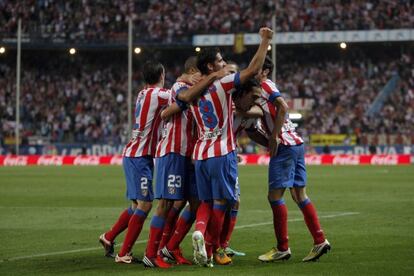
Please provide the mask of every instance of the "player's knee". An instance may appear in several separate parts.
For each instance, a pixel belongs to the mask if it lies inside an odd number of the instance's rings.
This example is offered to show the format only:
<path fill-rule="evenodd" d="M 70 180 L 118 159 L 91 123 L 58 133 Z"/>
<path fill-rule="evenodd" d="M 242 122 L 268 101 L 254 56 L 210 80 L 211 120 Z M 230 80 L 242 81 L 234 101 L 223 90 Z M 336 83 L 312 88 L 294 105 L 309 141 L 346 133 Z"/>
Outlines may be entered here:
<path fill-rule="evenodd" d="M 293 200 L 296 204 L 300 204 L 298 203 L 300 202 L 297 197 L 294 189 L 292 188 L 291 187 L 290 192 L 291 196 Z"/>
<path fill-rule="evenodd" d="M 148 214 L 151 211 L 152 207 L 152 202 L 150 201 L 138 201 L 138 203 L 137 208 L 138 208 Z"/>
<path fill-rule="evenodd" d="M 138 203 L 134 200 L 132 200 L 131 203 L 131 208 L 134 212 L 137 208 L 138 206 Z"/>
<path fill-rule="evenodd" d="M 268 198 L 269 202 L 272 201 L 274 201 L 282 199 L 284 194 L 284 189 L 273 189 L 275 190 L 270 190 L 268 194 Z"/>
<path fill-rule="evenodd" d="M 186 201 L 184 200 L 178 200 L 180 201 L 175 201 L 173 205 L 174 208 L 180 211 L 185 207 L 186 203 Z"/>
<path fill-rule="evenodd" d="M 299 187 L 301 188 L 293 188 L 292 198 L 294 193 L 295 199 L 294 199 L 297 204 L 298 204 L 308 199 L 308 197 L 306 193 L 306 191 L 304 187 Z"/>
<path fill-rule="evenodd" d="M 168 213 L 168 212 L 171 208 L 173 206 L 173 202 L 170 200 L 160 199 L 158 202 L 157 209 L 157 213 L 158 215 L 162 215 Z"/>

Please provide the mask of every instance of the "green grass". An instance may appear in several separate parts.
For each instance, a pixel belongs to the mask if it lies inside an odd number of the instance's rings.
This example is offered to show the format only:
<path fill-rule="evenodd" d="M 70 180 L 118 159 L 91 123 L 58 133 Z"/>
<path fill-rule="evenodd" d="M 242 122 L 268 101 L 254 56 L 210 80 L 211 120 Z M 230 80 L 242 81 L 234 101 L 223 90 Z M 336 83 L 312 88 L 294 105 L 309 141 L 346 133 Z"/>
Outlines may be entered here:
<path fill-rule="evenodd" d="M 140 265 L 120 265 L 105 257 L 97 242 L 98 236 L 110 227 L 128 202 L 124 198 L 124 181 L 121 167 L 0 167 L 0 275 L 46 274 L 99 275 L 105 274 L 134 275 L 143 271 L 147 275 L 172 273 L 181 274 L 259 275 L 291 274 L 314 275 L 342 274 L 353 275 L 414 275 L 414 170 L 412 166 L 308 167 L 309 182 L 308 193 L 318 210 L 324 230 L 333 247 L 332 251 L 315 263 L 301 263 L 301 259 L 307 254 L 313 243 L 297 207 L 287 198 L 289 213 L 289 235 L 292 257 L 288 262 L 267 264 L 260 263 L 256 258 L 274 245 L 274 238 L 271 212 L 266 199 L 267 187 L 267 167 L 240 167 L 240 184 L 242 189 L 241 208 L 236 230 L 233 235 L 232 247 L 247 253 L 246 257 L 234 258 L 234 265 L 209 269 L 194 266 L 188 267 L 175 267 L 167 271 L 145 269 Z M 148 221 L 134 248 L 135 255 L 142 256 L 148 234 Z M 191 253 L 189 236 L 182 242 L 186 254 L 189 258 Z M 341 216 L 345 211 L 358 213 Z M 72 250 L 85 250 L 71 253 L 61 253 Z M 39 257 L 29 257 L 37 254 L 49 254 Z M 116 240 L 121 244 L 123 235 Z M 268 223 L 261 226 L 253 226 L 261 223 Z"/>

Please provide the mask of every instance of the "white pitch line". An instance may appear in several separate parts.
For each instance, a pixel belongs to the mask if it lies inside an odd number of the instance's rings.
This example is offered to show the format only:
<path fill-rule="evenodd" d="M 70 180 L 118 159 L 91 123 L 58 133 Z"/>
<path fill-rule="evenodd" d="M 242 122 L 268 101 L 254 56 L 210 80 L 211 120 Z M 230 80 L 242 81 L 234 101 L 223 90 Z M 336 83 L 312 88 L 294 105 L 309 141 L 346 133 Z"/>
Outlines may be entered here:
<path fill-rule="evenodd" d="M 346 212 L 342 213 L 329 215 L 324 215 L 318 217 L 320 218 L 332 218 L 346 216 L 357 215 L 360 213 L 358 212 Z M 254 227 L 258 226 L 262 226 L 269 225 L 273 224 L 273 221 L 270 222 L 260 223 L 245 225 L 240 226 L 236 226 L 235 229 L 241 229 Z M 289 219 L 288 222 L 294 222 L 303 221 L 303 218 L 298 218 L 294 219 Z"/>
<path fill-rule="evenodd" d="M 92 251 L 102 249 L 102 247 L 90 247 L 92 248 L 87 248 L 72 250 L 55 252 L 39 254 L 25 256 L 15 257 L 0 260 L 0 263 L 10 261 L 15 261 L 19 260 L 35 258 L 40 257 L 44 257 L 62 255 L 66 254 L 83 252 Z M 338 217 L 356 215 L 361 214 L 358 212 L 346 212 L 342 213 L 329 215 L 323 215 L 318 217 L 322 219 L 329 218 L 334 218 Z M 255 227 L 269 225 L 273 224 L 272 220 L 271 222 L 260 223 L 238 226 L 236 226 L 235 229 L 242 229 Z M 289 219 L 288 222 L 294 222 L 303 221 L 303 218 L 298 218 L 294 219 Z M 145 243 L 149 240 L 139 240 L 134 244 L 140 244 Z M 119 243 L 116 247 L 121 246 Z"/>

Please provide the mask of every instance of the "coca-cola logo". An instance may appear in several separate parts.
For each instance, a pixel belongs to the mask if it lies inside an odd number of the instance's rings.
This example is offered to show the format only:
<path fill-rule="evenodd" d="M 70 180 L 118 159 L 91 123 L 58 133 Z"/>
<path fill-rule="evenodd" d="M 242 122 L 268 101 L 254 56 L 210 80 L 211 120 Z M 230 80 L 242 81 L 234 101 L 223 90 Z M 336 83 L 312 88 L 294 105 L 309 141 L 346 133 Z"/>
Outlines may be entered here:
<path fill-rule="evenodd" d="M 335 156 L 333 159 L 333 164 L 338 165 L 359 165 L 360 163 L 360 161 L 359 156 L 353 155 L 340 156 L 342 155 L 338 156 Z"/>
<path fill-rule="evenodd" d="M 110 165 L 122 165 L 122 158 L 123 160 L 122 156 L 113 156 L 110 160 Z"/>
<path fill-rule="evenodd" d="M 372 158 L 370 163 L 373 165 L 396 165 L 398 164 L 398 160 L 397 156 L 392 155 L 388 155 L 382 156 L 374 155 Z"/>
<path fill-rule="evenodd" d="M 37 162 L 37 165 L 43 165 L 48 166 L 52 165 L 61 166 L 63 165 L 63 156 L 40 156 Z"/>
<path fill-rule="evenodd" d="M 99 157 L 97 156 L 79 156 L 74 159 L 74 165 L 99 165 Z"/>
<path fill-rule="evenodd" d="M 24 166 L 28 165 L 28 157 L 26 156 L 9 156 L 4 159 L 4 166 Z"/>
<path fill-rule="evenodd" d="M 305 163 L 309 165 L 321 165 L 322 163 L 322 157 L 319 155 L 309 155 L 305 157 Z"/>

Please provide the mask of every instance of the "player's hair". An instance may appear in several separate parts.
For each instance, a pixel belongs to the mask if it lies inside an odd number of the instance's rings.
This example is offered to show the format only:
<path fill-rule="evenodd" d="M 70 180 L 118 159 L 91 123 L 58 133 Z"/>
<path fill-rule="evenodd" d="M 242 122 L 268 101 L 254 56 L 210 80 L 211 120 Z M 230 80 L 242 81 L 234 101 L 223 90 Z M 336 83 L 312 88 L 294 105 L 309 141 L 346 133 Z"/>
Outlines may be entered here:
<path fill-rule="evenodd" d="M 212 48 L 205 48 L 201 51 L 199 53 L 197 57 L 197 67 L 200 71 L 202 74 L 207 75 L 209 72 L 208 65 L 209 63 L 214 64 L 217 54 L 220 53 L 220 49 L 216 47 Z"/>
<path fill-rule="evenodd" d="M 198 71 L 197 64 L 197 57 L 195 56 L 191 56 L 185 61 L 184 68 L 184 73 L 188 74 L 192 73 L 192 70 Z"/>
<path fill-rule="evenodd" d="M 259 82 L 255 77 L 249 79 L 239 87 L 237 89 L 233 94 L 233 99 L 237 99 L 242 97 L 250 91 L 254 87 L 260 88 L 261 86 Z"/>
<path fill-rule="evenodd" d="M 237 73 L 239 70 L 240 72 L 240 67 L 239 66 L 236 62 L 229 60 L 230 61 L 226 61 L 227 65 L 234 65 L 236 68 Z"/>
<path fill-rule="evenodd" d="M 268 69 L 269 71 L 269 75 L 272 74 L 272 73 L 274 69 L 274 64 L 272 60 L 269 56 L 266 56 L 264 63 L 262 67 L 262 70 Z"/>
<path fill-rule="evenodd" d="M 143 75 L 145 83 L 152 85 L 158 83 L 160 80 L 161 75 L 165 72 L 164 67 L 160 62 L 156 61 L 147 61 L 143 66 Z"/>

